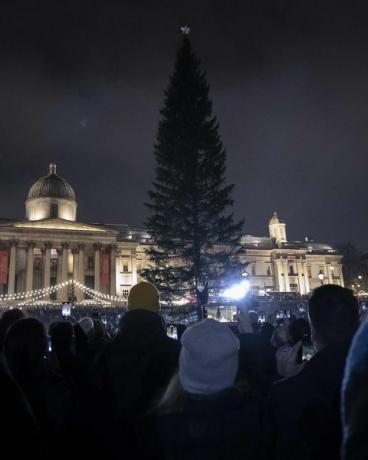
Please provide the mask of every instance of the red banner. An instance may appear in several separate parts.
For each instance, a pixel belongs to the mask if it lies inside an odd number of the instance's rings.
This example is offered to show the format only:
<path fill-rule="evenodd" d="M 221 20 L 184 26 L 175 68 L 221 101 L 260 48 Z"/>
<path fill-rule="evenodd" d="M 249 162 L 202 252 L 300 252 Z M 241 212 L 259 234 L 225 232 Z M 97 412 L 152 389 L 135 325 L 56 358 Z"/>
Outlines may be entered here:
<path fill-rule="evenodd" d="M 101 283 L 104 288 L 109 292 L 110 286 L 110 255 L 108 254 L 103 253 L 101 259 Z"/>
<path fill-rule="evenodd" d="M 0 284 L 5 284 L 7 283 L 8 273 L 8 264 L 9 252 L 7 251 L 0 251 Z"/>

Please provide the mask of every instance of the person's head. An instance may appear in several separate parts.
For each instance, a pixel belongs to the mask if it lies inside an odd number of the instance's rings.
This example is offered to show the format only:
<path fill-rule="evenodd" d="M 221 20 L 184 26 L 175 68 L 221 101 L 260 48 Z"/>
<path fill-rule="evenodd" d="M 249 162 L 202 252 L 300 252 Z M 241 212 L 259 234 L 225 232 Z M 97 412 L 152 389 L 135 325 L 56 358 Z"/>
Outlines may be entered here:
<path fill-rule="evenodd" d="M 37 371 L 40 367 L 47 352 L 47 337 L 45 329 L 42 323 L 38 320 L 34 318 L 24 318 L 15 322 L 9 329 L 5 337 L 4 344 L 4 352 L 10 369 L 15 377 L 24 376 Z"/>
<path fill-rule="evenodd" d="M 310 335 L 310 326 L 307 320 L 299 318 L 292 321 L 291 322 L 288 327 L 288 339 L 291 345 L 295 345 L 298 341 L 304 342 Z"/>
<path fill-rule="evenodd" d="M 103 339 L 107 337 L 107 329 L 104 323 L 99 319 L 93 319 L 94 327 L 94 335 L 95 339 Z"/>
<path fill-rule="evenodd" d="M 212 319 L 204 319 L 204 320 L 188 328 L 184 333 L 181 340 L 182 346 L 179 361 L 179 379 L 182 386 L 185 391 L 192 394 L 207 395 L 214 394 L 233 386 L 237 375 L 238 369 L 239 340 L 227 325 Z"/>
<path fill-rule="evenodd" d="M 74 329 L 71 323 L 67 321 L 58 321 L 51 324 L 49 328 L 49 334 L 51 341 L 53 350 L 57 351 L 62 350 L 71 350 L 74 344 L 75 338 Z"/>
<path fill-rule="evenodd" d="M 94 323 L 92 319 L 88 317 L 83 317 L 79 322 L 79 324 L 88 339 L 92 338 L 94 334 Z"/>
<path fill-rule="evenodd" d="M 313 341 L 317 349 L 332 344 L 346 341 L 351 339 L 358 328 L 359 322 L 359 314 L 358 303 L 351 290 L 337 285 L 324 285 L 314 290 L 309 302 L 309 316 L 311 327 Z"/>
<path fill-rule="evenodd" d="M 3 343 L 6 333 L 10 326 L 18 320 L 25 317 L 23 311 L 17 308 L 13 309 L 11 309 L 4 312 L 0 320 L 0 348 L 2 347 Z"/>
<path fill-rule="evenodd" d="M 145 282 L 140 282 L 132 287 L 129 293 L 128 300 L 128 311 L 139 309 L 149 310 L 158 313 L 160 310 L 160 302 L 158 290 L 156 288 L 153 284 L 143 281 Z"/>

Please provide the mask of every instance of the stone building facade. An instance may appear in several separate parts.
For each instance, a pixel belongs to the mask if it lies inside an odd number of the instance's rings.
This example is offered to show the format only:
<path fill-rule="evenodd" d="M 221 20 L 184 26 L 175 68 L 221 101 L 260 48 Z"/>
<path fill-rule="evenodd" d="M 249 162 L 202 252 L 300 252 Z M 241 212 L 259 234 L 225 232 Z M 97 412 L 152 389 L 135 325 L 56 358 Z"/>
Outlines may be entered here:
<path fill-rule="evenodd" d="M 130 288 L 140 280 L 140 272 L 149 262 L 146 255 L 146 249 L 151 243 L 149 234 L 144 230 L 136 230 L 122 224 L 90 224 L 77 221 L 77 203 L 74 191 L 70 184 L 56 173 L 56 165 L 50 164 L 49 174 L 36 181 L 30 189 L 25 204 L 27 217 L 22 221 L 0 219 L 0 294 L 8 295 L 42 289 L 65 282 L 71 279 L 102 293 L 126 297 Z M 244 250 L 243 261 L 247 263 L 246 272 L 251 288 L 256 291 L 272 291 L 309 293 L 312 289 L 324 283 L 344 285 L 341 262 L 341 257 L 331 245 L 308 242 L 288 242 L 285 223 L 275 214 L 269 221 L 269 237 L 258 237 L 246 235 L 241 239 Z M 47 294 L 47 300 L 66 301 L 70 293 L 67 286 L 53 294 Z M 84 293 L 78 290 L 76 299 L 83 301 Z"/>

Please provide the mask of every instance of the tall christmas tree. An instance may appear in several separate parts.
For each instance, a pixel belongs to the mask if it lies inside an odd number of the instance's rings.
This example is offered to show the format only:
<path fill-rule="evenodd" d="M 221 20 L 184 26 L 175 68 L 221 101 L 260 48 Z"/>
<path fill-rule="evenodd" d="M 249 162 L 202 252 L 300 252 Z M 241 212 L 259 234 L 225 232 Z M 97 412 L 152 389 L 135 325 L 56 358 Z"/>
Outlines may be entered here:
<path fill-rule="evenodd" d="M 155 244 L 147 251 L 152 265 L 141 273 L 144 277 L 157 285 L 161 292 L 169 298 L 172 294 L 181 295 L 198 292 L 199 285 L 207 284 L 210 290 L 219 289 L 225 279 L 240 274 L 241 268 L 239 257 L 242 222 L 234 223 L 232 211 L 232 195 L 233 185 L 227 185 L 225 178 L 226 153 L 218 133 L 218 123 L 212 112 L 212 103 L 209 97 L 209 87 L 205 74 L 200 68 L 200 62 L 194 54 L 188 34 L 190 29 L 182 27 L 183 39 L 177 54 L 174 70 L 165 93 L 164 105 L 162 109 L 154 151 L 156 162 L 156 177 L 149 195 L 150 201 L 146 204 L 151 212 L 146 224 Z"/>

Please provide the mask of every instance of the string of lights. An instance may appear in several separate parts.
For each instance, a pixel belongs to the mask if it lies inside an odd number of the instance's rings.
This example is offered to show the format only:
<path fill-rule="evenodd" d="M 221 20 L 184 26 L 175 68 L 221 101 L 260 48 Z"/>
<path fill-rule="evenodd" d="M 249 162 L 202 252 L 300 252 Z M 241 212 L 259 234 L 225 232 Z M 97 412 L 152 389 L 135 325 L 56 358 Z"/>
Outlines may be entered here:
<path fill-rule="evenodd" d="M 72 279 L 52 286 L 50 286 L 45 288 L 11 294 L 3 295 L 0 296 L 0 302 L 13 301 L 22 300 L 18 305 L 20 306 L 29 304 L 41 299 L 43 299 L 51 294 L 59 291 L 64 288 L 74 285 L 76 289 L 78 289 L 93 299 L 104 303 L 115 302 L 120 302 L 125 303 L 127 298 L 120 296 L 113 296 L 93 289 L 88 287 L 83 284 Z"/>

